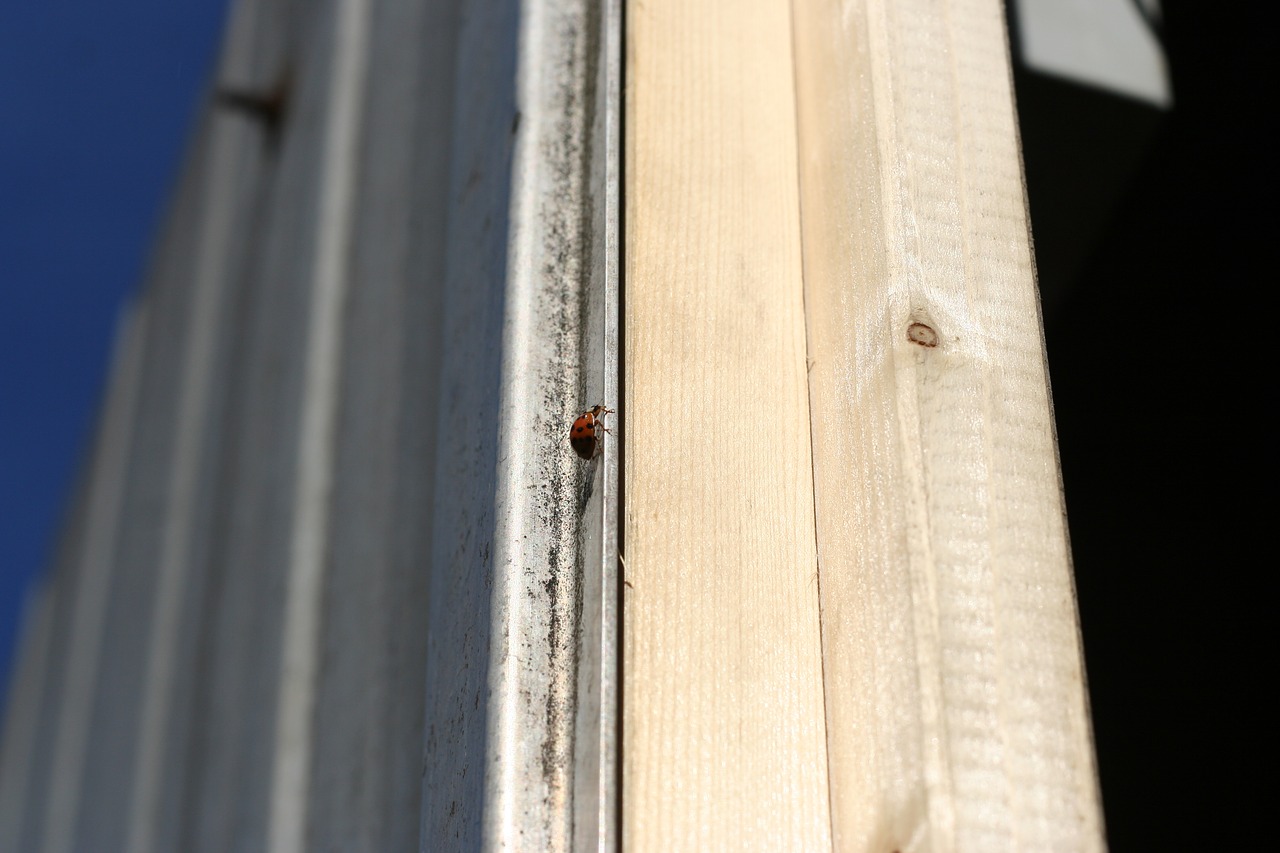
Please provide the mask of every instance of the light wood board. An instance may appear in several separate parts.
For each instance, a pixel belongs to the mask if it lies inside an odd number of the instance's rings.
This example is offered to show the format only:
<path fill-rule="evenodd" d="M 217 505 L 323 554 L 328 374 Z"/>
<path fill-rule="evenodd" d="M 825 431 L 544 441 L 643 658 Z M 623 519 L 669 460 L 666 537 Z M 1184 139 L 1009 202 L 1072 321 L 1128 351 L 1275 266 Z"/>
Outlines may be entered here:
<path fill-rule="evenodd" d="M 623 751 L 623 840 L 626 851 L 817 850 L 830 846 L 805 351 L 789 5 L 785 2 L 644 2 L 629 6 L 626 187 L 626 472 Z"/>
<path fill-rule="evenodd" d="M 866 851 L 1102 850 L 1104 843 L 1001 5 L 995 0 L 819 0 L 794 4 L 637 0 L 629 6 L 626 189 L 626 465 L 623 837 L 627 850 L 835 850 Z"/>
<path fill-rule="evenodd" d="M 1097 850 L 1104 847 L 1078 633 L 1001 5 L 997 0 L 797 2 L 796 58 L 810 376 L 834 839 L 839 850 Z"/>

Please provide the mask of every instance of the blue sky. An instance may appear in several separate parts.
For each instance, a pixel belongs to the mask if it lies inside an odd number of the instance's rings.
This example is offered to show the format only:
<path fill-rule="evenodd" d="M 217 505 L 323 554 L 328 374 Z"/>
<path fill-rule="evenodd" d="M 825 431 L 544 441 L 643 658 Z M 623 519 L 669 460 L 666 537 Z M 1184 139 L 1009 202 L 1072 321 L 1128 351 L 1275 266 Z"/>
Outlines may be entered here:
<path fill-rule="evenodd" d="M 0 2 L 0 695 L 6 694 L 25 590 L 47 565 L 75 477 L 86 452 L 103 391 L 116 322 L 121 307 L 138 289 L 199 107 L 215 65 L 228 0 L 122 0 L 112 3 L 71 0 L 55 3 Z"/>

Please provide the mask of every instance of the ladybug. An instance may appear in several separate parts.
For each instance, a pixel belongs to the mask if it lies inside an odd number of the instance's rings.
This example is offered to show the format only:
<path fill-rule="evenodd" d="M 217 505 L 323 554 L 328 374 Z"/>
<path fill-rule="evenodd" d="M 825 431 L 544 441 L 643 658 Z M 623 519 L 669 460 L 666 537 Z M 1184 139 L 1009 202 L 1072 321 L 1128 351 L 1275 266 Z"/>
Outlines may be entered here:
<path fill-rule="evenodd" d="M 570 430 L 569 439 L 574 450 L 581 458 L 589 460 L 599 453 L 599 432 L 611 432 L 603 424 L 603 415 L 615 412 L 601 405 L 596 405 L 576 418 Z"/>

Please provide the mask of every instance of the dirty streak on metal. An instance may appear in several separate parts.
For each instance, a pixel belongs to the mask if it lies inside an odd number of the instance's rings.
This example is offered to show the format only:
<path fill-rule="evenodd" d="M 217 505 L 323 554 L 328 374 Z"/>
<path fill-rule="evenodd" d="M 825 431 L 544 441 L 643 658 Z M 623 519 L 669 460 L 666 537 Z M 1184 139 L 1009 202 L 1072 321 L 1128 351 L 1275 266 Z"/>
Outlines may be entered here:
<path fill-rule="evenodd" d="M 617 432 L 605 436 L 603 454 L 584 462 L 568 446 L 568 426 L 579 412 L 597 403 L 619 409 L 617 395 L 617 196 L 619 36 L 617 2 L 464 0 L 461 8 L 448 221 L 443 352 L 430 601 L 421 849 L 598 850 L 616 847 Z"/>

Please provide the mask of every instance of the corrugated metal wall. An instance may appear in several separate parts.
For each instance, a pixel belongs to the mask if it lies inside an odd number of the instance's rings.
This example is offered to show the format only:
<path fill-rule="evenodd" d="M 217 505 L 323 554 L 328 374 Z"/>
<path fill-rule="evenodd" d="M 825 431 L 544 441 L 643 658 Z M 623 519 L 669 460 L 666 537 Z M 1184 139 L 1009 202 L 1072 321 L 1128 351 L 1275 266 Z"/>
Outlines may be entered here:
<path fill-rule="evenodd" d="M 48 583 L 30 611 L 0 745 L 0 851 L 435 850 L 517 843 L 525 849 L 593 849 L 615 837 L 616 456 L 610 443 L 589 463 L 576 458 L 565 439 L 573 415 L 595 403 L 617 404 L 618 4 L 572 0 L 328 0 L 310 3 L 241 0 L 231 17 L 222 60 L 142 299 L 125 320 L 98 436 Z"/>

